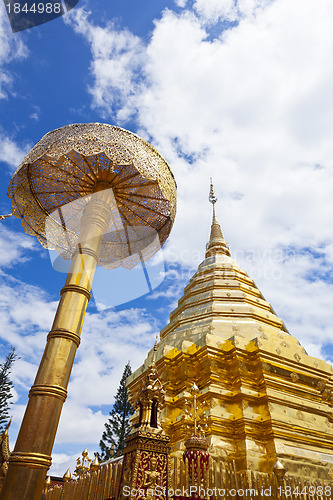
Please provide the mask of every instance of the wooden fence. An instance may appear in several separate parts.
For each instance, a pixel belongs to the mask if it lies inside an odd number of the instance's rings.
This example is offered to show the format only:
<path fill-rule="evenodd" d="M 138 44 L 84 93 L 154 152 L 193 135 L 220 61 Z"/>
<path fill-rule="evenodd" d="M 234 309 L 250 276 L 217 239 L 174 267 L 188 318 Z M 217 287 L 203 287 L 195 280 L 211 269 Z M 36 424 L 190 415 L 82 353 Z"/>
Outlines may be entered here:
<path fill-rule="evenodd" d="M 329 482 L 309 481 L 299 478 L 285 476 L 283 482 L 279 484 L 274 474 L 267 474 L 250 471 L 244 473 L 236 472 L 234 463 L 226 463 L 220 460 L 210 459 L 209 468 L 204 478 L 198 478 L 197 483 L 190 485 L 189 475 L 187 465 L 180 458 L 171 458 L 170 462 L 171 468 L 171 480 L 169 486 L 169 497 L 185 499 L 189 497 L 216 500 L 232 499 L 263 500 L 333 500 L 333 481 Z M 83 478 L 65 483 L 63 485 L 55 486 L 46 493 L 47 500 L 110 500 L 116 498 L 119 485 L 121 469 L 121 463 L 103 465 L 97 472 L 87 473 Z M 156 496 L 156 500 L 160 497 Z"/>

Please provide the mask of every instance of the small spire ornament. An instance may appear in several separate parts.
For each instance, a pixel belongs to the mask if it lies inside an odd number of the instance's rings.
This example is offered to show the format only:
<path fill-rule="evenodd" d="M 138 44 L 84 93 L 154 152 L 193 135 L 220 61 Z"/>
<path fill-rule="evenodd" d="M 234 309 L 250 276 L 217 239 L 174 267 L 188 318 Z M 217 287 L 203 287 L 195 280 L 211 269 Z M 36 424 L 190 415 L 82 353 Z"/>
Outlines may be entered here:
<path fill-rule="evenodd" d="M 213 205 L 214 206 L 218 199 L 216 195 L 214 187 L 212 182 L 212 178 L 210 178 L 210 187 L 209 200 Z"/>
<path fill-rule="evenodd" d="M 94 472 L 95 471 L 99 470 L 100 466 L 100 465 L 97 455 L 94 460 L 94 461 L 91 462 L 90 467 L 90 471 Z"/>
<path fill-rule="evenodd" d="M 45 495 L 48 491 L 51 485 L 51 478 L 52 477 L 48 476 L 47 477 L 44 484 L 44 493 Z"/>
<path fill-rule="evenodd" d="M 89 464 L 93 461 L 89 458 L 87 449 L 85 448 L 83 452 L 82 453 L 82 458 L 78 456 L 76 470 L 75 468 L 74 475 L 78 478 L 79 478 L 86 474 L 90 469 Z"/>
<path fill-rule="evenodd" d="M 212 219 L 211 232 L 209 241 L 206 246 L 206 258 L 216 254 L 221 253 L 230 256 L 229 248 L 227 243 L 224 239 L 218 219 L 216 215 L 215 206 L 218 199 L 216 195 L 212 180 L 210 177 L 210 185 L 209 200 L 213 207 L 213 214 Z"/>
<path fill-rule="evenodd" d="M 273 467 L 273 472 L 277 480 L 278 484 L 280 487 L 283 486 L 284 477 L 286 473 L 286 470 L 281 462 L 278 460 Z"/>
<path fill-rule="evenodd" d="M 64 472 L 63 479 L 64 483 L 69 482 L 71 479 L 71 473 L 69 467 L 65 473 Z"/>
<path fill-rule="evenodd" d="M 191 399 L 185 399 L 185 408 L 183 417 L 187 422 L 186 428 L 195 430 L 193 436 L 199 436 L 204 437 L 206 431 L 208 427 L 206 415 L 207 405 L 205 401 L 202 401 L 198 407 L 198 402 L 197 397 L 199 393 L 199 389 L 194 382 L 190 390 L 192 397 Z"/>
<path fill-rule="evenodd" d="M 190 485 L 204 488 L 207 486 L 207 476 L 209 460 L 208 443 L 204 436 L 204 434 L 208 427 L 206 415 L 207 406 L 205 401 L 204 401 L 198 405 L 197 397 L 199 393 L 199 387 L 194 383 L 190 390 L 193 399 L 185 399 L 185 413 L 184 418 L 188 420 L 192 420 L 192 422 L 188 422 L 187 428 L 194 428 L 194 433 L 184 442 L 186 450 L 183 454 L 183 459 L 188 471 L 189 483 Z"/>

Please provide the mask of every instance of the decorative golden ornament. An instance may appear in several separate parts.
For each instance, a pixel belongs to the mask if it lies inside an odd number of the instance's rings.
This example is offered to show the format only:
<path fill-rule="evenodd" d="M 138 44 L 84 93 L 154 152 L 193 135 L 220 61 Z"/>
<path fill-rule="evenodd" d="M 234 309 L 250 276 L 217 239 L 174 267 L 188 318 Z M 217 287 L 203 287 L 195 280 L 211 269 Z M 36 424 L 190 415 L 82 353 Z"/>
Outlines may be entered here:
<path fill-rule="evenodd" d="M 12 419 L 12 417 L 11 417 L 5 429 L 1 434 L 0 432 L 0 492 L 1 490 L 1 486 L 8 469 L 8 461 L 10 456 L 9 441 L 9 437 L 8 430 L 10 426 Z"/>
<path fill-rule="evenodd" d="M 93 461 L 89 458 L 87 448 L 85 448 L 82 453 L 82 458 L 78 457 L 76 462 L 77 464 L 76 468 L 74 472 L 74 476 L 77 478 L 84 476 L 90 470 L 91 466 L 88 465 Z"/>
<path fill-rule="evenodd" d="M 63 480 L 65 483 L 70 481 L 71 479 L 71 473 L 69 467 L 63 476 Z"/>
<path fill-rule="evenodd" d="M 273 468 L 273 472 L 278 480 L 278 481 L 282 481 L 286 473 L 286 470 L 281 462 L 279 460 L 274 464 Z"/>
<path fill-rule="evenodd" d="M 165 392 L 158 373 L 155 362 L 155 357 L 157 349 L 157 338 L 153 350 L 153 356 L 152 361 L 141 383 L 141 386 L 136 400 L 133 406 L 139 411 L 139 423 L 138 428 L 143 431 L 146 430 L 150 432 L 154 429 L 162 430 L 160 422 L 160 410 L 164 403 Z"/>
<path fill-rule="evenodd" d="M 186 421 L 186 429 L 193 429 L 193 433 L 191 437 L 195 436 L 196 437 L 204 438 L 205 433 L 208 429 L 208 425 L 206 415 L 207 405 L 205 401 L 199 402 L 197 398 L 200 393 L 199 389 L 195 382 L 194 382 L 190 389 L 192 399 L 185 398 L 185 410 L 182 419 Z"/>
<path fill-rule="evenodd" d="M 44 493 L 46 494 L 48 491 L 51 485 L 51 478 L 52 477 L 48 476 L 47 477 L 44 484 Z"/>
<path fill-rule="evenodd" d="M 167 163 L 151 145 L 133 133 L 112 125 L 96 123 L 68 125 L 47 133 L 32 149 L 26 156 L 11 180 L 7 194 L 12 200 L 12 211 L 15 216 L 21 218 L 22 226 L 27 234 L 35 235 L 43 247 L 56 250 L 64 259 L 71 259 L 78 242 L 81 217 L 84 209 L 94 194 L 106 189 L 112 189 L 114 200 L 113 214 L 104 235 L 99 256 L 99 264 L 107 268 L 114 268 L 122 266 L 131 270 L 138 262 L 148 260 L 165 243 L 173 224 L 176 212 L 176 184 L 172 173 Z"/>
<path fill-rule="evenodd" d="M 97 455 L 94 460 L 94 461 L 91 462 L 90 466 L 90 470 L 93 472 L 99 470 L 100 466 L 99 459 L 98 461 Z"/>

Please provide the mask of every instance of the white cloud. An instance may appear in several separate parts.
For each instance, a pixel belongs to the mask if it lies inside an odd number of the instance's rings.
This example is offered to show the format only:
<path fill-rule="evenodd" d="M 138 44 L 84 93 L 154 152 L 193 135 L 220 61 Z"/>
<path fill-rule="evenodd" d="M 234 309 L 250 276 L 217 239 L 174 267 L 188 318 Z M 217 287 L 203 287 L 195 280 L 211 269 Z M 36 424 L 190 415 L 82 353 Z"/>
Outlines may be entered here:
<path fill-rule="evenodd" d="M 39 116 L 37 112 L 33 112 L 29 117 L 31 119 L 37 121 L 39 120 Z"/>
<path fill-rule="evenodd" d="M 0 267 L 11 267 L 19 262 L 23 262 L 29 259 L 29 251 L 38 249 L 34 239 L 29 236 L 19 233 L 13 232 L 9 230 L 2 224 L 0 227 L 0 246 L 1 250 L 0 255 Z"/>
<path fill-rule="evenodd" d="M 195 0 L 193 7 L 194 9 L 201 19 L 209 23 L 215 23 L 221 20 L 231 22 L 239 20 L 245 17 L 251 17 L 256 15 L 257 11 L 261 10 L 271 3 L 272 0 Z"/>
<path fill-rule="evenodd" d="M 20 34 L 13 34 L 8 19 L 3 2 L 0 5 L 0 100 L 6 98 L 12 90 L 13 80 L 13 74 L 7 69 L 11 61 L 24 58 L 28 56 L 28 50 L 23 41 Z M 7 164 L 15 170 L 21 162 L 23 158 L 30 148 L 28 145 L 21 146 L 18 144 L 2 130 L 0 128 L 0 161 Z"/>
<path fill-rule="evenodd" d="M 3 162 L 7 164 L 11 167 L 13 173 L 20 164 L 25 156 L 31 148 L 31 145 L 26 145 L 22 146 L 18 144 L 12 139 L 7 136 L 2 132 L 0 132 L 0 162 Z"/>
<path fill-rule="evenodd" d="M 128 30 L 117 31 L 111 22 L 104 29 L 93 24 L 88 21 L 89 14 L 82 9 L 75 9 L 66 17 L 65 22 L 71 22 L 75 31 L 85 37 L 91 46 L 92 54 L 91 72 L 96 76 L 96 84 L 90 90 L 93 97 L 93 106 L 103 110 L 104 115 L 116 114 L 118 119 L 125 120 L 132 112 L 129 104 L 133 102 L 133 98 L 139 90 L 140 84 L 136 81 L 142 68 L 144 60 L 144 47 L 139 37 L 135 36 Z"/>
<path fill-rule="evenodd" d="M 197 13 L 201 16 L 205 18 L 210 21 L 216 22 L 219 18 L 223 18 L 224 20 L 233 21 L 237 18 L 237 6 L 233 0 L 211 0 L 205 1 L 201 0 L 197 0 L 194 4 L 194 8 Z"/>
<path fill-rule="evenodd" d="M 262 255 L 258 252 L 249 257 L 245 255 L 238 255 L 238 261 L 253 279 L 273 306 L 277 313 L 284 321 L 290 333 L 298 339 L 310 355 L 328 360 L 333 356 L 325 352 L 324 345 L 333 344 L 332 328 L 333 314 L 332 306 L 333 283 L 320 278 L 314 279 L 314 273 L 329 274 L 331 267 L 326 261 L 324 255 L 320 260 L 307 250 L 303 249 L 291 248 L 287 251 L 278 252 L 275 246 L 269 255 Z"/>
<path fill-rule="evenodd" d="M 176 5 L 179 7 L 184 8 L 186 6 L 187 2 L 187 0 L 175 0 Z"/>
<path fill-rule="evenodd" d="M 13 77 L 6 68 L 9 62 L 16 59 L 27 57 L 28 51 L 22 40 L 21 36 L 18 34 L 13 34 L 11 30 L 9 22 L 3 2 L 0 6 L 0 99 L 6 97 L 9 89 L 11 88 Z"/>
<path fill-rule="evenodd" d="M 156 330 L 154 320 L 141 309 L 129 309 L 117 312 L 108 310 L 98 314 L 86 314 L 82 335 L 82 342 L 77 353 L 77 362 L 74 366 L 69 388 L 70 398 L 77 404 L 88 398 L 90 405 L 99 406 L 105 404 L 112 404 L 120 381 L 125 364 L 130 361 L 133 369 L 138 368 L 145 356 L 147 349 L 151 348 L 154 342 Z"/>
<path fill-rule="evenodd" d="M 94 411 L 90 409 L 84 400 L 80 403 L 75 403 L 71 400 L 69 400 L 64 404 L 57 435 L 55 447 L 63 443 L 71 443 L 67 446 L 75 445 L 79 445 L 84 448 L 90 445 L 99 443 L 104 429 L 104 425 L 108 417 L 101 412 L 103 411 Z M 96 447 L 95 452 L 99 450 Z"/>
<path fill-rule="evenodd" d="M 22 359 L 36 366 L 45 343 L 45 334 L 50 329 L 56 306 L 56 302 L 49 302 L 46 294 L 36 286 L 29 285 L 9 276 L 2 272 L 0 276 L 0 338 L 3 342 L 7 342 L 16 347 L 17 353 Z M 32 379 L 26 379 L 26 376 L 31 376 L 31 370 L 19 363 L 15 365 L 16 378 L 20 384 L 31 384 Z"/>
<path fill-rule="evenodd" d="M 72 476 L 73 476 L 76 465 L 76 459 L 81 455 L 79 454 L 68 455 L 64 453 L 52 453 L 52 468 L 48 471 L 48 475 L 58 476 L 59 477 L 63 477 L 68 468 L 70 469 Z M 94 457 L 90 452 L 88 457 Z"/>
<path fill-rule="evenodd" d="M 76 360 L 71 377 L 69 393 L 74 404 L 82 404 L 83 399 L 87 405 L 95 405 L 112 404 L 126 362 L 131 361 L 132 367 L 136 369 L 141 362 L 148 348 L 153 345 L 156 331 L 154 319 L 149 316 L 144 310 L 136 309 L 129 309 L 123 311 L 115 312 L 110 310 L 97 314 L 87 313 L 82 333 L 82 341 L 76 356 Z M 51 327 L 57 305 L 57 302 L 50 301 L 47 295 L 39 288 L 13 279 L 2 273 L 0 277 L 0 338 L 16 347 L 17 353 L 22 358 L 14 363 L 13 375 L 15 383 L 25 387 L 30 387 L 44 347 L 47 333 Z"/>

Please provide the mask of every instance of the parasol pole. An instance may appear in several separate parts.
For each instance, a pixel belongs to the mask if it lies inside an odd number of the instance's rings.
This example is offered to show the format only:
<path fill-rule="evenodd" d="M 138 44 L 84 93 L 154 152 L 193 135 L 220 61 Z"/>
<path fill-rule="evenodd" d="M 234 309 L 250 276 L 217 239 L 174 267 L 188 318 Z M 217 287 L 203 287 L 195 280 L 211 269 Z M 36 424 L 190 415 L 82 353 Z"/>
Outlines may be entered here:
<path fill-rule="evenodd" d="M 14 449 L 10 457 L 8 470 L 0 496 L 0 500 L 40 500 L 47 472 L 51 464 L 51 453 L 63 404 L 67 396 L 67 388 L 76 352 L 80 342 L 80 335 L 86 310 L 90 297 L 90 292 L 103 236 L 106 231 L 111 216 L 113 195 L 112 188 L 100 192 L 98 196 L 93 196 L 85 209 L 81 221 L 79 240 L 65 284 L 61 291 L 61 296 L 51 331 L 47 337 L 47 342 L 34 384 L 29 392 L 29 400 Z"/>

